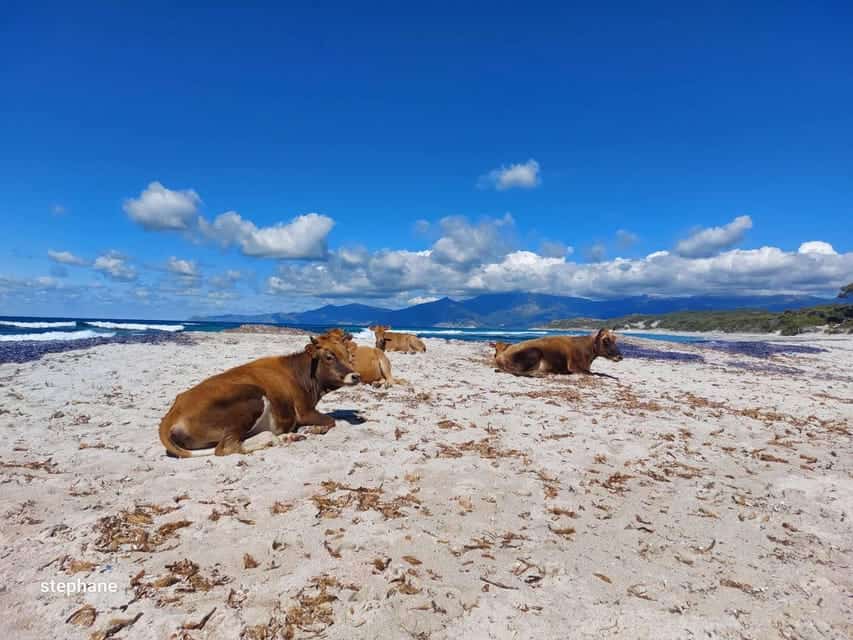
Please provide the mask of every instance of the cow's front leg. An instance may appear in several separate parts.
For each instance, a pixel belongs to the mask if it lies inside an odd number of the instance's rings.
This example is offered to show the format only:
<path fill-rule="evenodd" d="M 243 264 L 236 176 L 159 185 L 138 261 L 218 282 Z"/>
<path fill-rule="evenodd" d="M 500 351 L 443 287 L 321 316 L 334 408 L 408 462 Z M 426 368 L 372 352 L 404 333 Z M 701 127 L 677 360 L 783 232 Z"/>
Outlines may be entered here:
<path fill-rule="evenodd" d="M 313 426 L 326 427 L 328 429 L 335 426 L 335 422 L 334 418 L 326 414 L 319 412 L 315 409 L 311 409 L 304 412 L 300 412 L 297 422 L 297 426 Z"/>

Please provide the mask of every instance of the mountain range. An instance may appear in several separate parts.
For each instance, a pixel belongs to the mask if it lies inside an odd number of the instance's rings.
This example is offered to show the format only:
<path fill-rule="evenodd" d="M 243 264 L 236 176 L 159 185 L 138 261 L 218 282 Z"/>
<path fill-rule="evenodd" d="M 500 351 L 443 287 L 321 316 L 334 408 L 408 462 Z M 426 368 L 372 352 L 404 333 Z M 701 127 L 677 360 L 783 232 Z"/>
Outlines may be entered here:
<path fill-rule="evenodd" d="M 662 297 L 638 296 L 607 300 L 594 300 L 583 298 L 519 292 L 486 294 L 463 300 L 445 298 L 400 309 L 390 309 L 360 304 L 330 305 L 302 312 L 283 312 L 253 315 L 230 314 L 192 317 L 196 321 L 254 323 L 270 323 L 292 325 L 346 325 L 365 326 L 378 323 L 400 328 L 407 327 L 503 327 L 524 328 L 543 325 L 551 321 L 581 317 L 605 319 L 632 314 L 655 314 L 685 311 L 747 309 L 761 309 L 775 311 L 799 308 L 828 302 L 822 298 L 798 295 Z"/>

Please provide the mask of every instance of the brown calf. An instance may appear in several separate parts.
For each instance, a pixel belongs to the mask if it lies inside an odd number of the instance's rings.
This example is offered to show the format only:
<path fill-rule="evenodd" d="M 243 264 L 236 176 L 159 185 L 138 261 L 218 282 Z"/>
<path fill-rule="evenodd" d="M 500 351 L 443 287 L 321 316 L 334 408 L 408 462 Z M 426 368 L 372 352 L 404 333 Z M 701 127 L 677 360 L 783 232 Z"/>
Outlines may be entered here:
<path fill-rule="evenodd" d="M 352 335 L 338 328 L 327 331 L 326 335 L 338 338 L 346 343 L 351 356 L 351 364 L 360 377 L 362 383 L 378 385 L 388 387 L 397 382 L 405 382 L 393 378 L 390 361 L 383 351 L 372 347 L 358 346 L 352 339 Z"/>
<path fill-rule="evenodd" d="M 502 342 L 491 344 L 495 349 L 495 363 L 499 369 L 520 376 L 539 376 L 551 373 L 565 374 L 574 373 L 591 373 L 590 366 L 598 355 L 614 361 L 622 361 L 622 356 L 616 345 L 616 336 L 611 330 L 603 329 L 596 334 L 578 337 L 564 336 L 545 337 L 526 341 L 512 345 Z"/>
<path fill-rule="evenodd" d="M 426 350 L 425 344 L 414 334 L 393 332 L 388 331 L 391 327 L 379 325 L 369 327 L 369 329 L 374 332 L 376 340 L 376 348 L 385 351 L 398 351 L 410 353 L 425 352 Z"/>
<path fill-rule="evenodd" d="M 316 425 L 329 429 L 336 424 L 332 417 L 316 411 L 315 406 L 323 395 L 342 386 L 358 384 L 360 377 L 350 366 L 350 353 L 343 341 L 327 335 L 312 338 L 304 351 L 285 356 L 263 358 L 213 376 L 179 395 L 160 424 L 159 435 L 163 446 L 174 456 L 224 455 L 243 452 L 242 441 L 253 431 L 268 430 L 277 435 L 293 431 L 299 426 Z"/>

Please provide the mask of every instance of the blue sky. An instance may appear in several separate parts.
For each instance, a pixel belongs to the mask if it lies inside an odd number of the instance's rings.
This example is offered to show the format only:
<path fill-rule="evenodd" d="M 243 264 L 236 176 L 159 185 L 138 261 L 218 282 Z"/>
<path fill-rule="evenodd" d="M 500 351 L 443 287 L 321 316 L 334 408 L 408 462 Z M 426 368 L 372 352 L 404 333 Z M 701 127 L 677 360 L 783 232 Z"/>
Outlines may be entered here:
<path fill-rule="evenodd" d="M 633 294 L 804 292 L 830 295 L 853 277 L 853 15 L 850 3 L 736 3 L 690 8 L 680 3 L 599 5 L 456 2 L 423 4 L 320 3 L 313 7 L 173 8 L 164 3 L 133 7 L 87 3 L 5 7 L 0 14 L 0 146 L 0 211 L 6 232 L 0 242 L 0 314 L 181 318 L 194 313 L 278 311 L 353 300 L 395 307 L 438 296 L 520 289 L 604 298 Z"/>

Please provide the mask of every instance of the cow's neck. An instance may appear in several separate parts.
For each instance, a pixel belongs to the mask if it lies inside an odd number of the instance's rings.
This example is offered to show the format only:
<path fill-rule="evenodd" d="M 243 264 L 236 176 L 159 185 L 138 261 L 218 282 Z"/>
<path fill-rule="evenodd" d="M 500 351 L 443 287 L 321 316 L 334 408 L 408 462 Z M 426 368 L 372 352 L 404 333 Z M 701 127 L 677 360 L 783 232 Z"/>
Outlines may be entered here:
<path fill-rule="evenodd" d="M 583 352 L 585 356 L 587 367 L 588 368 L 597 357 L 595 339 L 596 341 L 596 336 L 585 336 L 581 339 L 581 343 L 583 346 Z"/>
<path fill-rule="evenodd" d="M 294 380 L 298 385 L 306 394 L 311 401 L 311 407 L 315 406 L 320 399 L 328 390 L 322 389 L 317 377 L 314 368 L 318 364 L 307 351 L 302 352 L 281 357 L 286 364 L 285 365 L 291 372 Z"/>

